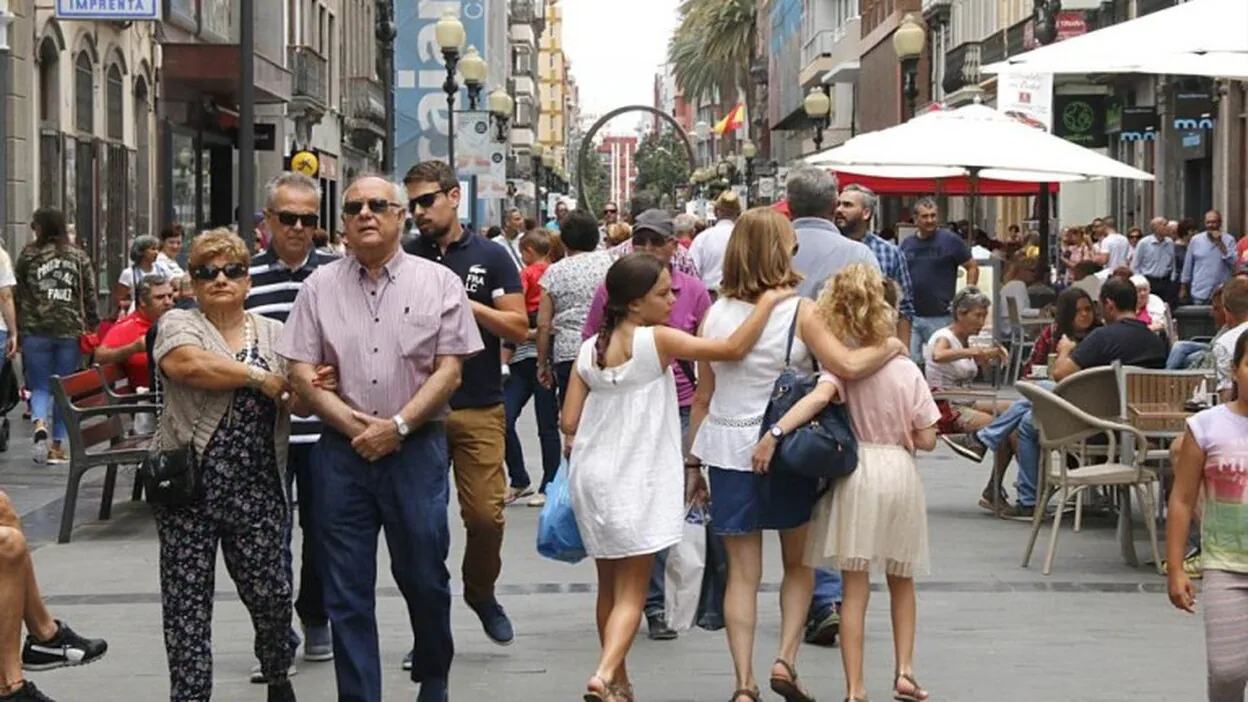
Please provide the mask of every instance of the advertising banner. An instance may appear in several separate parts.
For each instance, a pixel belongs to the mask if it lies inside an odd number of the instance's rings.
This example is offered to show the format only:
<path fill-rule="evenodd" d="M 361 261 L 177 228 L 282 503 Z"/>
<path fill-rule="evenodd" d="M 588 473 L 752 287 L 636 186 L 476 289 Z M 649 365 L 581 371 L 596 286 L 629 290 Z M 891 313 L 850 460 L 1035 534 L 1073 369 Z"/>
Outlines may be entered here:
<path fill-rule="evenodd" d="M 999 73 L 997 85 L 997 110 L 1035 128 L 1050 132 L 1053 128 L 1053 74 L 1016 71 Z"/>

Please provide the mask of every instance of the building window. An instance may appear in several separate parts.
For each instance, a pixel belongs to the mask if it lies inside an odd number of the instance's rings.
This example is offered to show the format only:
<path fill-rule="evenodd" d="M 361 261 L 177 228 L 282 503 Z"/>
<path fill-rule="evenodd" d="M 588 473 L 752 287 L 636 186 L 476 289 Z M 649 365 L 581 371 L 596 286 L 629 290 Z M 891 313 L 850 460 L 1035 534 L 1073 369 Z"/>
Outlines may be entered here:
<path fill-rule="evenodd" d="M 85 50 L 78 54 L 75 63 L 75 128 L 80 132 L 89 134 L 94 131 L 94 81 L 92 60 Z"/>
<path fill-rule="evenodd" d="M 124 140 L 124 132 L 123 79 L 121 71 L 117 64 L 113 64 L 108 68 L 106 87 L 106 133 L 108 138 L 119 142 Z"/>
<path fill-rule="evenodd" d="M 140 77 L 136 82 L 134 93 L 135 159 L 135 230 L 140 234 L 154 233 L 150 218 L 150 189 L 151 184 L 150 169 L 151 150 L 150 143 L 150 116 L 149 93 L 146 80 Z"/>
<path fill-rule="evenodd" d="M 54 41 L 50 38 L 45 38 L 40 44 L 38 59 L 39 105 L 39 119 L 42 124 L 54 125 L 58 122 L 59 112 L 59 52 Z"/>

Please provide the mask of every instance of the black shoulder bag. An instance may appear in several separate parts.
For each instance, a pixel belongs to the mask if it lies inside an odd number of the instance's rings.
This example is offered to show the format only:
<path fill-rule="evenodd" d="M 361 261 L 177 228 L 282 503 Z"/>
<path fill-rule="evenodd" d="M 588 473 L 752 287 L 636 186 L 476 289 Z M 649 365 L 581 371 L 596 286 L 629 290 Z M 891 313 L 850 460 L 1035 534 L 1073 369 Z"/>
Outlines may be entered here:
<path fill-rule="evenodd" d="M 834 480 L 852 473 L 857 468 L 857 439 L 853 433 L 847 408 L 841 403 L 831 403 L 813 419 L 780 439 L 771 461 L 771 469 L 809 478 Z M 765 411 L 760 437 L 769 431 L 792 407 L 813 390 L 818 381 L 817 366 L 811 359 L 816 373 L 808 377 L 799 374 L 791 365 L 791 355 L 800 306 L 800 302 L 789 329 L 784 368 L 776 380 L 770 400 Z"/>
<path fill-rule="evenodd" d="M 191 430 L 191 439 L 185 444 L 168 450 L 162 447 L 163 423 L 169 420 L 166 411 L 158 411 L 158 424 L 152 442 L 152 449 L 140 465 L 137 474 L 142 483 L 146 502 L 151 505 L 170 507 L 182 507 L 197 503 L 204 498 L 204 484 L 201 465 L 194 446 L 194 436 L 206 408 L 206 403 L 197 414 Z"/>

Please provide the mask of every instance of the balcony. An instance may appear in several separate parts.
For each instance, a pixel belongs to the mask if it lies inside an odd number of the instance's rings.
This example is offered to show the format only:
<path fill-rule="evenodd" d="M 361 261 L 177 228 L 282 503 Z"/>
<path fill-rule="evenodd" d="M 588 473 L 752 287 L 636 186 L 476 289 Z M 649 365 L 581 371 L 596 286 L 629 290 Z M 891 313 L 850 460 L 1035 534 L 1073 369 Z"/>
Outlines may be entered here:
<path fill-rule="evenodd" d="M 328 60 L 308 46 L 290 46 L 288 50 L 288 59 L 287 64 L 292 73 L 292 108 L 324 113 L 329 106 Z"/>
<path fill-rule="evenodd" d="M 346 98 L 344 102 L 345 124 L 351 142 L 363 151 L 368 151 L 378 142 L 384 139 L 386 119 L 384 90 L 380 82 L 370 77 L 353 77 L 346 82 Z"/>
<path fill-rule="evenodd" d="M 536 48 L 536 33 L 533 26 L 529 24 L 512 23 L 509 28 L 509 40 L 513 45 L 517 44 L 526 45 L 531 48 Z"/>
<path fill-rule="evenodd" d="M 800 84 L 806 88 L 819 84 L 823 76 L 838 64 L 859 58 L 860 20 L 857 16 L 842 23 L 839 27 L 819 30 L 803 44 L 800 57 L 801 67 L 798 78 Z"/>
<path fill-rule="evenodd" d="M 964 43 L 946 53 L 946 66 L 942 86 L 947 98 L 968 86 L 977 86 L 980 79 L 981 53 L 980 45 L 976 43 Z"/>
<path fill-rule="evenodd" d="M 921 8 L 923 17 L 929 20 L 935 17 L 949 17 L 951 10 L 952 0 L 922 0 Z"/>

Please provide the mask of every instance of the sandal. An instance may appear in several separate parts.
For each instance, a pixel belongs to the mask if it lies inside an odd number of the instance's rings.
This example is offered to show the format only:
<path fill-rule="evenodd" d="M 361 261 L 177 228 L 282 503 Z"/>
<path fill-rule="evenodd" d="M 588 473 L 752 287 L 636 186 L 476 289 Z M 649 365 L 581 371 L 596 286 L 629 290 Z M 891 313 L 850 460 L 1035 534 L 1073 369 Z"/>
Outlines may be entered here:
<path fill-rule="evenodd" d="M 770 687 L 772 691 L 784 698 L 785 702 L 816 702 L 814 698 L 799 687 L 797 671 L 791 664 L 778 657 L 773 664 L 781 666 L 785 670 L 788 677 L 781 677 L 773 674 L 770 678 Z"/>
<path fill-rule="evenodd" d="M 862 697 L 846 697 L 843 702 L 870 702 L 868 698 Z"/>
<path fill-rule="evenodd" d="M 758 688 L 742 688 L 735 691 L 729 701 L 730 702 L 739 702 L 740 697 L 746 697 L 752 702 L 761 702 L 761 699 Z"/>
<path fill-rule="evenodd" d="M 583 696 L 583 702 L 607 702 L 611 699 L 613 695 L 611 686 L 600 676 L 594 674 L 587 685 L 587 690 Z M 596 690 L 592 687 L 595 682 L 601 684 L 601 691 Z"/>
<path fill-rule="evenodd" d="M 912 674 L 898 673 L 894 689 L 894 699 L 898 702 L 926 702 L 929 698 L 929 693 L 920 685 Z M 903 693 L 898 690 L 898 684 L 903 680 L 908 683 L 913 689 L 914 693 Z"/>

